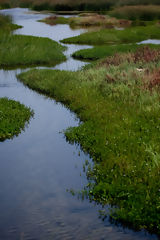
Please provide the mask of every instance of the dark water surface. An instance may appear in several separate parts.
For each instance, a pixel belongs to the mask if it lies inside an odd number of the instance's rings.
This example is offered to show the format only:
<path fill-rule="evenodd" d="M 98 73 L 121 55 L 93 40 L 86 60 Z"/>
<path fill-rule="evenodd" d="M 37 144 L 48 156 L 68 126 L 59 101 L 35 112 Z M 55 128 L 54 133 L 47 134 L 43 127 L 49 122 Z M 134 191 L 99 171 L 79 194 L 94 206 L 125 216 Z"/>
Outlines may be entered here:
<path fill-rule="evenodd" d="M 24 131 L 16 138 L 0 143 L 0 240 L 83 240 L 103 240 L 118 240 L 157 239 L 157 236 L 151 236 L 142 232 L 136 232 L 111 225 L 106 219 L 104 222 L 98 218 L 98 211 L 100 207 L 88 202 L 79 200 L 66 191 L 66 189 L 81 189 L 87 182 L 83 169 L 83 165 L 88 156 L 81 152 L 79 148 L 66 142 L 63 134 L 59 132 L 70 126 L 77 126 L 79 123 L 73 114 L 63 106 L 27 88 L 16 79 L 16 75 L 23 70 L 18 69 L 9 71 L 0 70 L 0 97 L 8 97 L 19 101 L 32 108 L 35 113 L 34 117 Z M 0 11 L 6 14 L 13 16 L 14 22 L 25 27 L 14 32 L 20 34 L 48 37 L 57 41 L 61 39 L 82 33 L 85 30 L 72 30 L 66 25 L 50 26 L 36 21 L 47 16 L 43 14 L 34 14 L 25 9 L 13 9 Z M 70 53 L 89 46 L 84 46 L 68 45 L 68 49 L 65 53 L 69 59 L 66 62 L 56 66 L 57 69 L 76 70 L 87 63 L 74 60 L 70 57 Z"/>

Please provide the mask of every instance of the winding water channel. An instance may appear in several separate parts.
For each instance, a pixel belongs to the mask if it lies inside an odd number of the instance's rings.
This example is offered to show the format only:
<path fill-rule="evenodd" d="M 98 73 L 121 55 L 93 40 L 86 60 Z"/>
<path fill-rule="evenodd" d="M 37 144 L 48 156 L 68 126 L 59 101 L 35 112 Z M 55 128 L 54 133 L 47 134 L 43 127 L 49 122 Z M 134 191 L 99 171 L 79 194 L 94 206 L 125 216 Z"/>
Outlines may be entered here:
<path fill-rule="evenodd" d="M 31 90 L 26 87 L 16 79 L 16 74 L 25 70 L 17 69 L 8 71 L 4 70 L 0 70 L 0 97 L 7 97 L 17 100 L 33 109 L 35 113 L 28 126 L 19 136 L 1 143 L 0 144 L 0 240 L 86 240 L 90 239 L 95 240 L 118 240 L 157 239 L 157 237 L 143 232 L 136 232 L 117 226 L 111 225 L 108 220 L 103 221 L 98 218 L 98 210 L 102 208 L 86 201 L 88 200 L 81 201 L 66 191 L 66 189 L 81 189 L 87 182 L 86 176 L 83 172 L 83 164 L 85 160 L 90 158 L 74 145 L 67 143 L 63 135 L 60 131 L 70 126 L 75 126 L 80 123 L 71 112 L 62 105 Z M 43 23 L 37 22 L 37 20 L 44 18 L 46 14 L 35 14 L 26 9 L 11 9 L 1 11 L 2 13 L 11 15 L 15 23 L 23 26 L 23 28 L 16 31 L 15 34 L 21 34 L 48 37 L 57 41 L 64 38 L 77 35 L 86 30 L 73 30 L 67 25 L 62 25 L 50 26 Z M 55 67 L 56 69 L 71 70 L 76 70 L 86 64 L 86 63 L 72 59 L 69 55 L 76 50 L 84 48 L 89 46 L 66 45 L 68 48 L 65 53 L 68 59 L 65 63 L 60 64 Z"/>

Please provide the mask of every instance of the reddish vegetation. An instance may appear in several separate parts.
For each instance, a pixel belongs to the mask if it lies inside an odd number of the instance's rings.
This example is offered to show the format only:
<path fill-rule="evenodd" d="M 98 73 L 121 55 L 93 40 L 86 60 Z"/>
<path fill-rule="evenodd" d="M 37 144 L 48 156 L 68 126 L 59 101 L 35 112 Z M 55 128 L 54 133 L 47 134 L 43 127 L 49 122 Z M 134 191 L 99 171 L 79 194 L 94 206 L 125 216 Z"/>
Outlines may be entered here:
<path fill-rule="evenodd" d="M 102 66 L 109 67 L 107 66 L 111 65 L 117 66 L 124 62 L 131 63 L 143 63 L 142 67 L 147 63 L 153 62 L 154 63 L 160 61 L 160 50 L 158 49 L 152 49 L 147 46 L 140 48 L 134 53 L 130 53 L 124 54 L 117 53 L 113 56 L 107 58 L 101 62 L 98 66 L 98 68 Z M 152 91 L 155 87 L 160 89 L 160 67 L 159 69 L 155 69 L 151 71 L 147 69 L 135 68 L 138 74 L 138 72 L 142 72 L 142 88 L 145 89 Z M 113 83 L 119 80 L 119 76 L 114 76 L 114 78 L 108 74 L 107 73 L 105 80 L 108 83 Z M 136 72 L 134 72 L 135 76 L 133 74 L 133 77 L 137 78 L 137 76 Z M 124 77 L 126 77 L 125 74 Z"/>
<path fill-rule="evenodd" d="M 155 62 L 159 60 L 160 60 L 160 50 L 156 49 L 152 49 L 147 46 L 144 47 L 139 49 L 133 54 L 134 63 L 140 62 L 144 62 L 146 63 L 151 62 Z"/>
<path fill-rule="evenodd" d="M 151 91 L 154 89 L 152 88 L 160 88 L 160 69 L 156 69 L 152 72 L 147 71 L 145 72 L 144 81 L 144 85 L 145 89 L 147 89 Z"/>
<path fill-rule="evenodd" d="M 156 62 L 160 60 L 160 49 L 151 49 L 150 47 L 146 46 L 145 47 L 141 47 L 137 49 L 135 53 L 128 53 L 126 54 L 116 53 L 114 56 L 108 57 L 100 63 L 98 67 L 100 66 L 104 66 L 113 65 L 117 66 L 124 62 L 133 63 L 143 63 L 143 64 L 151 62 Z"/>

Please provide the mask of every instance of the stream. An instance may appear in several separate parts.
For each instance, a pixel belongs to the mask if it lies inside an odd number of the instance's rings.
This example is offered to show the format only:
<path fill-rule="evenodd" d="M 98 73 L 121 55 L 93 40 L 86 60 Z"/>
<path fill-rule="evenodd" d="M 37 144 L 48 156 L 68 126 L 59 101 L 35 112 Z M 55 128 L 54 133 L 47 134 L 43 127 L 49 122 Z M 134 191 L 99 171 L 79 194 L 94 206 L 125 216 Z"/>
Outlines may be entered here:
<path fill-rule="evenodd" d="M 87 182 L 86 176 L 83 170 L 83 165 L 86 160 L 92 161 L 88 155 L 83 153 L 78 146 L 67 143 L 64 136 L 61 132 L 68 127 L 73 126 L 78 126 L 79 122 L 75 115 L 61 104 L 54 101 L 29 89 L 17 80 L 16 75 L 21 72 L 27 70 L 17 69 L 15 70 L 0 70 L 0 97 L 7 97 L 19 101 L 34 110 L 34 116 L 28 125 L 22 133 L 12 139 L 0 143 L 0 240 L 102 240 L 147 240 L 158 239 L 155 235 L 151 235 L 143 231 L 137 232 L 110 223 L 108 219 L 103 221 L 99 217 L 99 211 L 102 207 L 91 203 L 87 200 L 81 200 L 66 191 L 68 189 L 81 190 Z M 1 10 L 0 12 L 12 16 L 15 23 L 24 27 L 15 31 L 15 34 L 31 35 L 36 36 L 47 37 L 57 41 L 64 38 L 78 35 L 86 31 L 82 29 L 73 30 L 67 25 L 58 25 L 52 26 L 36 21 L 43 18 L 48 14 L 36 14 L 26 9 L 15 8 L 17 9 Z M 67 61 L 56 66 L 52 69 L 69 70 L 76 71 L 87 63 L 73 59 L 70 55 L 77 50 L 92 47 L 84 45 L 64 45 L 68 47 L 64 54 L 67 56 Z"/>

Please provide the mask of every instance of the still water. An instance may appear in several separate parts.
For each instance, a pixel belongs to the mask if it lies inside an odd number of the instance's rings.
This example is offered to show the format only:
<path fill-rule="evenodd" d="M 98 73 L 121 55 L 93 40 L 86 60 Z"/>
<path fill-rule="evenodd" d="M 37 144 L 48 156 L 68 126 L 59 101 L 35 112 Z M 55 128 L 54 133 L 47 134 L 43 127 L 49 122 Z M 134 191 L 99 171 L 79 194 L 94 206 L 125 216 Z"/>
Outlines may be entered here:
<path fill-rule="evenodd" d="M 87 182 L 86 176 L 83 172 L 83 165 L 86 159 L 91 160 L 77 146 L 67 143 L 61 131 L 70 126 L 77 126 L 79 122 L 75 115 L 62 105 L 31 90 L 26 87 L 16 79 L 16 75 L 23 70 L 18 69 L 8 71 L 0 70 L 0 97 L 8 97 L 21 102 L 30 107 L 34 110 L 35 114 L 26 128 L 18 137 L 0 143 L 0 240 L 95 240 L 138 240 L 157 239 L 157 236 L 152 236 L 143 232 L 136 232 L 117 226 L 112 225 L 108 220 L 102 221 L 99 217 L 98 211 L 102 208 L 93 204 L 86 200 L 82 201 L 66 191 L 68 189 L 81 189 Z M 12 16 L 15 23 L 24 27 L 14 32 L 20 34 L 48 37 L 57 41 L 64 38 L 77 35 L 86 30 L 73 30 L 67 25 L 50 26 L 36 21 L 47 16 L 43 14 L 35 14 L 26 9 L 11 9 L 0 11 L 4 14 L 8 14 Z M 70 54 L 76 50 L 84 48 L 89 46 L 66 45 L 68 48 L 65 53 L 67 57 L 67 61 L 54 67 L 57 69 L 72 70 L 77 70 L 87 63 L 71 59 Z"/>

